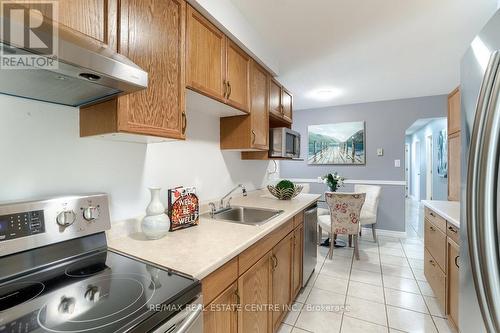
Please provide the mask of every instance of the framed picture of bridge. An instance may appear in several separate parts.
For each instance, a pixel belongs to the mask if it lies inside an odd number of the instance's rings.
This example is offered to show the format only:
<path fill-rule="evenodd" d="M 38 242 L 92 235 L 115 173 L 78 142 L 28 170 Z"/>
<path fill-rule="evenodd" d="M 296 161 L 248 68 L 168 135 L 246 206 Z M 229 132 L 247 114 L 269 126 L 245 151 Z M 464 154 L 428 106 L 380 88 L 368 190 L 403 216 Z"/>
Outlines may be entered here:
<path fill-rule="evenodd" d="M 360 122 L 346 122 L 330 124 L 312 125 L 308 126 L 308 164 L 319 165 L 329 164 L 330 165 L 366 165 L 365 142 L 365 122 Z"/>

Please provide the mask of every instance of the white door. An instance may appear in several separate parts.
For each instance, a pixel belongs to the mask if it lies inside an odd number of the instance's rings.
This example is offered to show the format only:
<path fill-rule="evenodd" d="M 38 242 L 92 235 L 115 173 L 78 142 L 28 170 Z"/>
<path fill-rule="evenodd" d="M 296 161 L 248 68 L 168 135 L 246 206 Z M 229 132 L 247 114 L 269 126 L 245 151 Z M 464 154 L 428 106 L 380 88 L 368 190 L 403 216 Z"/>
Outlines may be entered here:
<path fill-rule="evenodd" d="M 421 171 L 420 158 L 421 153 L 420 150 L 420 141 L 415 141 L 414 144 L 414 168 L 413 168 L 415 173 L 414 178 L 415 176 L 415 180 L 412 187 L 413 188 L 413 192 L 416 200 L 420 201 L 420 189 L 421 185 L 420 178 L 420 169 Z"/>
<path fill-rule="evenodd" d="M 432 139 L 432 135 L 428 135 L 426 138 L 426 200 L 432 200 L 432 190 L 433 164 L 433 153 L 432 148 L 433 150 Z"/>

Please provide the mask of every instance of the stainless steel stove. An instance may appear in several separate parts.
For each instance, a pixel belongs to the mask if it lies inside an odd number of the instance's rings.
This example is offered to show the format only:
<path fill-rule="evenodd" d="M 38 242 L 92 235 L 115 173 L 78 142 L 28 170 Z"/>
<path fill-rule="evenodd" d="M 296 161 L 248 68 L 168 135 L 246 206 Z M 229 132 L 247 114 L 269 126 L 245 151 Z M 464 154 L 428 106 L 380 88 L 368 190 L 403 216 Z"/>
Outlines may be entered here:
<path fill-rule="evenodd" d="M 200 282 L 189 277 L 109 250 L 106 245 L 106 237 L 104 231 L 110 228 L 109 212 L 107 196 L 103 194 L 63 197 L 37 201 L 0 204 L 0 332 L 151 332 L 202 333 L 202 312 L 201 287 Z"/>

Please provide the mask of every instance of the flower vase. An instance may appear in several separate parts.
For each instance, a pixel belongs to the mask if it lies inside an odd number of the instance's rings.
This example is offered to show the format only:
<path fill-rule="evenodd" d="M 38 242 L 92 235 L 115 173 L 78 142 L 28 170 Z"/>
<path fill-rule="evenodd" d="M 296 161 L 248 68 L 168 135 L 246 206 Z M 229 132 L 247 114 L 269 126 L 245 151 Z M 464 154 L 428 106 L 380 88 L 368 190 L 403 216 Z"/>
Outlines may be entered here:
<path fill-rule="evenodd" d="M 149 204 L 146 209 L 146 217 L 142 220 L 141 225 L 142 230 L 145 235 L 147 239 L 157 239 L 161 238 L 166 235 L 169 231 L 170 227 L 170 221 L 169 217 L 165 213 L 165 208 L 160 199 L 160 188 L 153 187 L 149 189 L 151 194 L 151 200 Z"/>

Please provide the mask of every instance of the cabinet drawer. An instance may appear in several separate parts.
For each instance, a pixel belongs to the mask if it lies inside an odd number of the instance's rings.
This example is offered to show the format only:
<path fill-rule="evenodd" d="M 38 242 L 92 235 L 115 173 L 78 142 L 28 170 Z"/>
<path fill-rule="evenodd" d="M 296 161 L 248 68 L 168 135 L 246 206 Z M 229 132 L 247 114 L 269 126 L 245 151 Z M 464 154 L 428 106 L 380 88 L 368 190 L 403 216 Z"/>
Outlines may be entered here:
<path fill-rule="evenodd" d="M 450 237 L 455 243 L 460 244 L 460 229 L 458 228 L 454 225 L 449 222 L 447 222 L 447 230 L 446 232 L 448 237 Z"/>
<path fill-rule="evenodd" d="M 438 300 L 443 309 L 445 309 L 446 299 L 446 276 L 427 249 L 426 248 L 424 256 L 424 273 L 426 278 Z"/>
<path fill-rule="evenodd" d="M 424 241 L 426 250 L 432 255 L 437 263 L 441 268 L 444 271 L 446 267 L 445 265 L 446 261 L 446 234 L 439 229 L 432 223 L 428 220 L 425 220 Z"/>
<path fill-rule="evenodd" d="M 236 257 L 231 260 L 218 269 L 214 272 L 209 275 L 202 280 L 202 292 L 204 299 L 204 304 L 206 305 L 210 303 L 232 283 L 238 278 L 238 258 Z"/>
<path fill-rule="evenodd" d="M 241 274 L 247 270 L 261 258 L 265 254 L 269 251 L 280 241 L 288 234 L 293 230 L 293 219 L 291 219 L 275 230 L 239 255 L 238 259 L 239 263 L 239 274 Z"/>
<path fill-rule="evenodd" d="M 444 232 L 446 232 L 447 223 L 445 219 L 440 216 L 432 210 L 426 207 L 425 210 L 425 218 L 427 219 Z"/>

